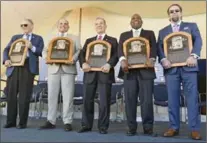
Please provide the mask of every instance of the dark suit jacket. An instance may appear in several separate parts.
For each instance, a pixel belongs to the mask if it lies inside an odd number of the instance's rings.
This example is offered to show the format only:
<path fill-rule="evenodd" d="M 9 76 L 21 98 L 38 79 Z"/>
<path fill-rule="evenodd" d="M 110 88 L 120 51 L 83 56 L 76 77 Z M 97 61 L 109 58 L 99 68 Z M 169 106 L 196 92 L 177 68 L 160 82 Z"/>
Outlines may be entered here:
<path fill-rule="evenodd" d="M 126 80 L 127 79 L 134 79 L 134 78 L 137 74 L 137 72 L 140 72 L 141 77 L 144 79 L 155 79 L 156 77 L 155 73 L 154 68 L 145 68 L 129 69 L 129 73 L 125 74 L 122 70 L 121 67 L 119 73 L 119 78 L 121 78 L 123 79 L 125 75 Z M 141 37 L 148 39 L 150 44 L 150 58 L 155 58 L 156 60 L 157 52 L 156 43 L 156 39 L 153 31 L 147 30 L 142 29 L 140 34 L 140 38 Z M 132 31 L 128 31 L 121 34 L 120 37 L 118 49 L 118 56 L 119 58 L 123 56 L 124 56 L 123 49 L 123 43 L 130 38 L 134 37 L 133 36 L 133 31 L 131 30 Z"/>
<path fill-rule="evenodd" d="M 199 56 L 200 56 L 200 53 L 202 45 L 202 41 L 200 33 L 196 23 L 192 23 L 182 22 L 181 23 L 179 31 L 187 32 L 188 33 L 192 35 L 192 38 L 193 48 L 191 53 L 193 53 Z M 164 58 L 165 58 L 164 52 L 163 41 L 165 37 L 173 32 L 171 25 L 171 24 L 167 26 L 159 31 L 159 34 L 157 43 L 158 47 L 158 51 L 159 61 Z M 183 69 L 187 71 L 198 71 L 198 66 L 194 67 L 191 67 L 183 66 Z M 163 73 L 171 74 L 175 73 L 177 70 L 176 66 L 175 68 L 171 68 L 163 71 L 165 72 Z"/>
<path fill-rule="evenodd" d="M 116 65 L 118 61 L 117 52 L 118 43 L 116 38 L 106 35 L 105 36 L 103 39 L 105 41 L 109 42 L 111 45 L 111 57 L 108 62 L 111 66 L 110 72 L 109 73 L 97 72 L 93 71 L 87 72 L 84 73 L 84 77 L 83 82 L 86 83 L 91 83 L 97 80 L 97 79 L 102 83 L 114 83 L 115 81 L 114 72 L 114 68 Z M 87 61 L 85 60 L 87 47 L 89 43 L 95 41 L 97 38 L 97 36 L 91 38 L 88 38 L 86 41 L 83 48 L 80 53 L 79 58 L 80 67 L 82 68 L 82 64 Z"/>
<path fill-rule="evenodd" d="M 42 51 L 44 47 L 44 45 L 43 38 L 41 36 L 34 34 L 32 34 L 32 36 L 31 41 L 32 45 L 36 47 L 36 50 L 34 54 L 29 48 L 29 68 L 30 72 L 36 75 L 40 74 L 39 73 L 39 56 L 42 56 Z M 23 37 L 23 34 L 18 34 L 20 35 L 15 35 L 13 36 L 8 44 L 4 50 L 3 55 L 3 63 L 4 65 L 5 61 L 9 59 L 9 51 L 11 46 L 13 42 Z M 11 75 L 14 69 L 14 67 L 8 67 L 6 70 L 6 75 L 9 76 Z"/>

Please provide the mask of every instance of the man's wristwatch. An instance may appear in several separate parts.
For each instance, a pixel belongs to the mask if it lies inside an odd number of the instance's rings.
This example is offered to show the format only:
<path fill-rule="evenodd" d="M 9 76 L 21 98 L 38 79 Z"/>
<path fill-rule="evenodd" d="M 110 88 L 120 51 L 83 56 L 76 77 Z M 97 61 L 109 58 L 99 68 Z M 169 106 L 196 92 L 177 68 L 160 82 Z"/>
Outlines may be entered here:
<path fill-rule="evenodd" d="M 198 59 L 198 56 L 197 56 L 193 54 L 194 55 L 190 55 L 195 59 Z"/>

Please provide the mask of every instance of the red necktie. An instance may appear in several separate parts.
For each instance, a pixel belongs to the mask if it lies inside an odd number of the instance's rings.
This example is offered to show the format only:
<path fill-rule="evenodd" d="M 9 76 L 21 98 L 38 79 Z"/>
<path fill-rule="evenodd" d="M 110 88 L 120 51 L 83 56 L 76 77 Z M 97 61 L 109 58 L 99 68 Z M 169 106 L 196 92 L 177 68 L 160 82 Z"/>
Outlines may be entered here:
<path fill-rule="evenodd" d="M 100 34 L 98 37 L 98 40 L 102 40 L 102 36 Z"/>

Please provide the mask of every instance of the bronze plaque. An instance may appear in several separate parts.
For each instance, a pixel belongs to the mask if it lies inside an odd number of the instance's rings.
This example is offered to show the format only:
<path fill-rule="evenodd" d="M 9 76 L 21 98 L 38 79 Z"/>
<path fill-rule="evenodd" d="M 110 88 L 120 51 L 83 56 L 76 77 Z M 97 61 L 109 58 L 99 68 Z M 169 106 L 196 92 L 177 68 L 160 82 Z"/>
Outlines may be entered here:
<path fill-rule="evenodd" d="M 185 32 L 175 32 L 170 34 L 164 38 L 164 52 L 167 59 L 171 62 L 172 66 L 172 67 L 179 66 L 184 66 L 186 65 L 186 61 L 187 59 L 190 55 L 192 48 L 192 38 L 190 34 Z"/>
<path fill-rule="evenodd" d="M 146 39 L 142 37 L 134 37 L 127 40 L 123 43 L 123 50 L 124 54 L 127 59 L 128 63 L 131 66 L 128 68 L 137 68 L 150 67 L 145 65 L 149 59 L 150 52 L 150 48 L 149 41 Z"/>
<path fill-rule="evenodd" d="M 47 59 L 47 63 L 73 63 L 73 48 L 74 44 L 72 40 L 73 39 L 70 39 L 66 37 L 55 37 L 57 38 L 52 39 L 49 44 L 48 51 Z"/>
<path fill-rule="evenodd" d="M 111 44 L 105 41 L 101 40 L 97 40 L 95 41 L 94 41 L 88 44 L 86 54 L 86 61 L 91 67 L 91 71 L 101 71 L 101 67 L 107 63 L 110 58 L 111 54 Z"/>
<path fill-rule="evenodd" d="M 22 38 L 20 39 L 19 39 L 13 42 L 10 48 L 9 55 L 12 67 L 13 66 L 23 66 L 25 62 L 25 60 L 27 56 L 28 48 L 26 46 L 26 42 L 27 40 Z"/>

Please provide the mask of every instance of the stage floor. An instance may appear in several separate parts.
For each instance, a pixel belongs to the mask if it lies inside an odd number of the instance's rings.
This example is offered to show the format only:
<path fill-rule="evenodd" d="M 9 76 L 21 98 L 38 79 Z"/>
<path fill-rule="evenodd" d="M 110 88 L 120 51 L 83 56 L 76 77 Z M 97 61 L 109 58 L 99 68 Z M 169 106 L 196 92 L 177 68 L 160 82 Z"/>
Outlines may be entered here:
<path fill-rule="evenodd" d="M 104 135 L 98 133 L 97 124 L 97 120 L 94 121 L 94 127 L 92 132 L 84 133 L 76 133 L 80 127 L 80 120 L 74 120 L 73 125 L 73 131 L 69 132 L 65 132 L 63 129 L 63 124 L 61 120 L 57 120 L 56 129 L 48 130 L 38 130 L 38 127 L 45 123 L 46 118 L 38 119 L 33 118 L 29 118 L 28 124 L 28 128 L 22 130 L 14 128 L 6 129 L 2 128 L 6 121 L 6 117 L 1 115 L 1 142 L 57 142 L 206 142 L 206 123 L 202 123 L 201 132 L 203 139 L 202 141 L 194 141 L 189 138 L 188 126 L 182 122 L 181 125 L 180 135 L 172 138 L 168 138 L 162 137 L 163 132 L 168 128 L 168 122 L 155 122 L 154 128 L 154 132 L 158 134 L 158 137 L 147 136 L 142 133 L 142 126 L 140 122 L 138 125 L 138 135 L 129 137 L 125 135 L 126 131 L 126 122 L 119 123 L 115 122 L 111 122 L 109 127 L 108 134 Z"/>

